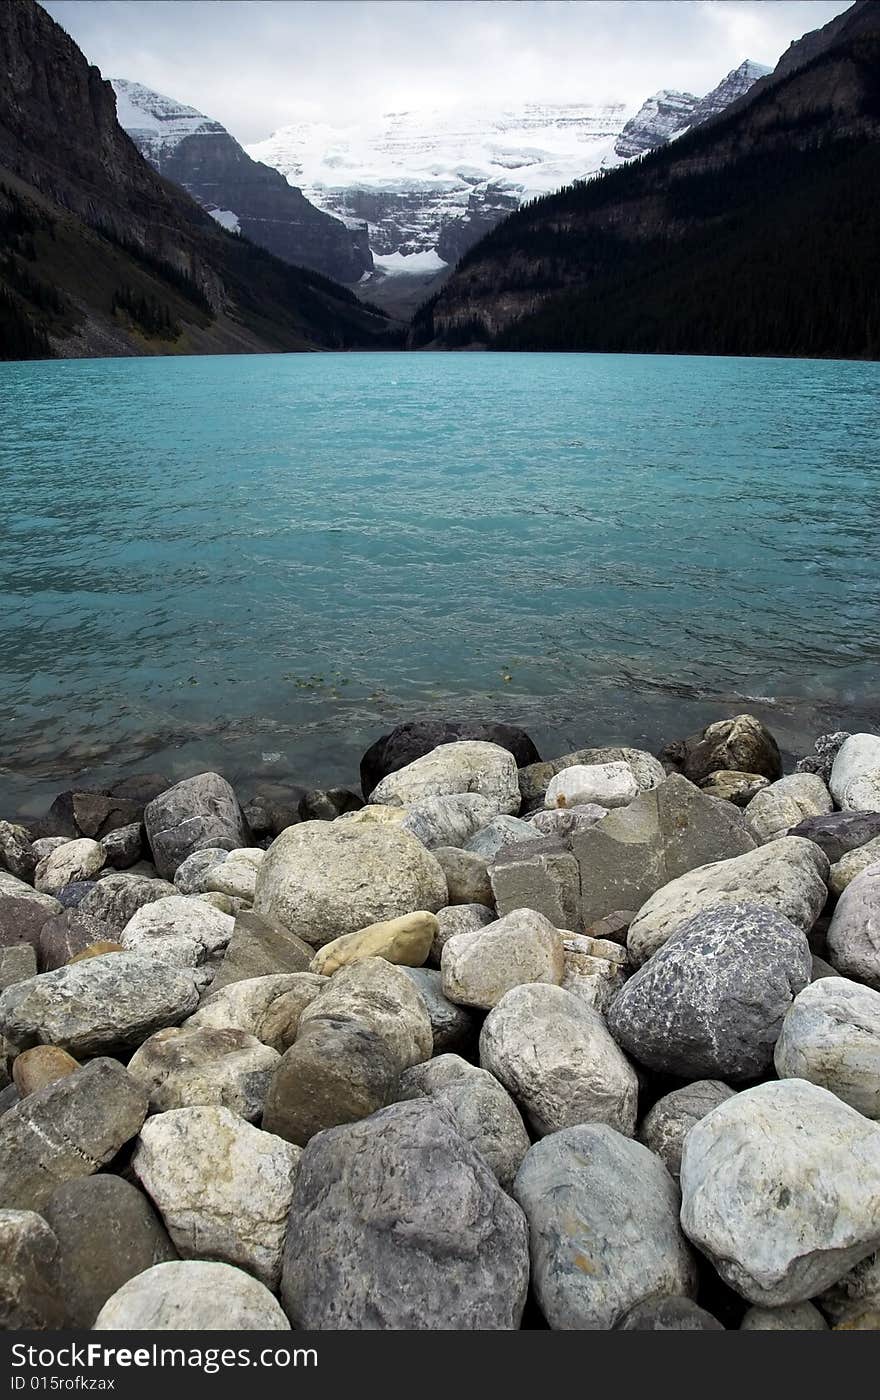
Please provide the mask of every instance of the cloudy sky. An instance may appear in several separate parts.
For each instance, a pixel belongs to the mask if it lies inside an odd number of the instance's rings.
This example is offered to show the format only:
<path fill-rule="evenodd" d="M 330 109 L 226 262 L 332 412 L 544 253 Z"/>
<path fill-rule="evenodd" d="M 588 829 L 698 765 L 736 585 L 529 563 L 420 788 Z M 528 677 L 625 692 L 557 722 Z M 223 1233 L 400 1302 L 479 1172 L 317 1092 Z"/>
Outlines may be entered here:
<path fill-rule="evenodd" d="M 223 122 L 241 142 L 259 140 L 284 123 L 301 118 L 338 122 L 390 110 L 478 101 L 502 102 L 622 99 L 636 104 L 661 86 L 702 94 L 746 57 L 772 65 L 791 41 L 849 7 L 850 0 L 41 0 L 106 77 L 127 77 L 196 107 Z"/>

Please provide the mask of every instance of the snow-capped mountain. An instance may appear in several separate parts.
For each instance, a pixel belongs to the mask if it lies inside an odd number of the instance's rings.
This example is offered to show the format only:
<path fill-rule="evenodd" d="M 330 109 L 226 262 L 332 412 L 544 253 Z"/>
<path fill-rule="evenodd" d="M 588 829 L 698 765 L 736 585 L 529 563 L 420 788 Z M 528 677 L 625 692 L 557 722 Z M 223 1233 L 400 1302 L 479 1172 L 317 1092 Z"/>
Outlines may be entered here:
<path fill-rule="evenodd" d="M 118 79 L 111 82 L 116 95 L 117 119 L 145 158 L 164 176 L 181 185 L 229 231 L 242 233 L 283 260 L 308 267 L 343 282 L 356 282 L 372 265 L 365 224 L 349 225 L 314 205 L 277 171 L 252 159 L 220 123 L 177 101 L 134 82 Z"/>
<path fill-rule="evenodd" d="M 627 121 L 615 143 L 615 155 L 625 159 L 638 156 L 668 141 L 685 130 L 693 123 L 694 114 L 701 100 L 692 94 L 671 90 L 662 90 L 647 99 L 640 109 Z"/>
<path fill-rule="evenodd" d="M 747 92 L 759 78 L 766 76 L 774 70 L 751 60 L 746 60 L 740 65 L 729 73 L 717 86 L 698 102 L 693 114 L 691 124 L 695 125 L 709 120 L 718 115 Z"/>

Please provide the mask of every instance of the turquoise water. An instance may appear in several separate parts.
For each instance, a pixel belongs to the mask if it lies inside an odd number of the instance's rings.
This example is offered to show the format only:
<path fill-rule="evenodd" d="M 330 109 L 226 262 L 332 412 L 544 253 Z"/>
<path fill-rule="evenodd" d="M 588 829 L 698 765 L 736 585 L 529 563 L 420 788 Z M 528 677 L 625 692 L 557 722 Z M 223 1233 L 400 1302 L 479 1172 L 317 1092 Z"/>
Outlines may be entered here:
<path fill-rule="evenodd" d="M 41 811 L 50 795 L 71 782 L 99 784 L 144 767 L 178 776 L 212 765 L 247 789 L 269 781 L 354 781 L 361 750 L 388 726 L 418 714 L 495 717 L 524 724 L 547 752 L 613 740 L 656 746 L 709 720 L 747 707 L 765 717 L 790 751 L 827 727 L 878 722 L 880 645 L 880 365 L 663 356 L 367 354 L 107 360 L 0 365 L 2 548 L 0 555 L 0 816 Z"/>

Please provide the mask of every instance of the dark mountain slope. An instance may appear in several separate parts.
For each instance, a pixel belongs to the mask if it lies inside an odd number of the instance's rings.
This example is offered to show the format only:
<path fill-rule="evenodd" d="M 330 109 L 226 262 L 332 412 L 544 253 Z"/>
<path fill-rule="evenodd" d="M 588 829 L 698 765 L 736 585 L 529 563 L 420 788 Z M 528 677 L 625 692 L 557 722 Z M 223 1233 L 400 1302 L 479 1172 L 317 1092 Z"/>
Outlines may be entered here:
<path fill-rule="evenodd" d="M 351 293 L 317 274 L 286 265 L 244 239 L 225 232 L 189 195 L 153 172 L 116 121 L 114 91 L 88 63 L 72 40 L 33 0 L 2 0 L 0 7 L 0 63 L 6 79 L 0 87 L 0 359 L 45 355 L 177 353 L 329 348 L 389 343 L 388 322 L 358 302 Z"/>
<path fill-rule="evenodd" d="M 487 344 L 495 348 L 604 350 L 876 357 L 880 352 L 880 203 L 876 198 L 880 168 L 880 5 L 863 1 L 831 24 L 831 38 L 820 44 L 812 34 L 802 64 L 789 49 L 784 72 L 762 79 L 725 113 L 639 161 L 541 200 L 515 214 L 467 255 L 440 296 L 418 313 L 414 323 L 414 343 Z"/>

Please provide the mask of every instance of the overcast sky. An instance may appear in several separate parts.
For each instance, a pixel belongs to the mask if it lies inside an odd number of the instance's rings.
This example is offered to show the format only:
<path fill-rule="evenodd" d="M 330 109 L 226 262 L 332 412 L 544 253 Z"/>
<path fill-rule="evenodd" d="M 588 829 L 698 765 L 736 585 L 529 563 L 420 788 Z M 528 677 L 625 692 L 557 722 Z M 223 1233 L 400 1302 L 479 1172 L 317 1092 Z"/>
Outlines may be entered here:
<path fill-rule="evenodd" d="M 579 101 L 615 98 L 636 103 L 663 86 L 703 94 L 746 57 L 772 65 L 791 41 L 849 7 L 850 0 L 43 0 L 44 5 L 107 77 L 128 77 L 182 101 L 221 121 L 241 142 L 260 140 L 282 124 L 304 117 L 343 123 L 366 113 L 463 102 Z"/>

